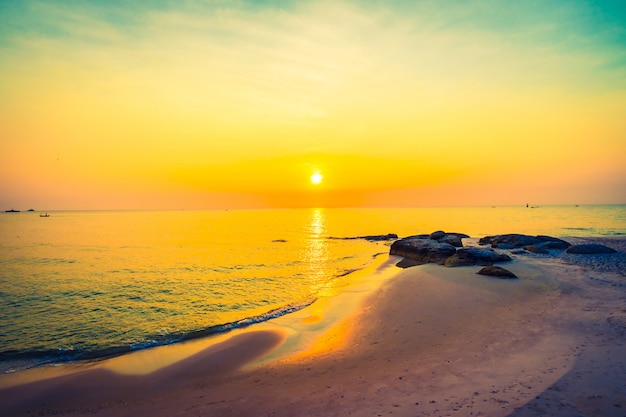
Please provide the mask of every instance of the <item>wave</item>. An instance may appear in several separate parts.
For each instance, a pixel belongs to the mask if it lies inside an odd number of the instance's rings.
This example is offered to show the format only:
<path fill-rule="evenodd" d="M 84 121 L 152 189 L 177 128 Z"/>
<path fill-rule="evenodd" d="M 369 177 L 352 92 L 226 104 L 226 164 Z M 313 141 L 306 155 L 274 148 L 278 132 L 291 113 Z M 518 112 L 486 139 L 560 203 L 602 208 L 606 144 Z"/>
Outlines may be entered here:
<path fill-rule="evenodd" d="M 12 350 L 0 352 L 0 373 L 7 374 L 48 364 L 67 363 L 81 361 L 92 361 L 101 360 L 123 355 L 134 351 L 186 341 L 198 339 L 239 329 L 280 317 L 300 310 L 314 303 L 317 299 L 312 299 L 303 302 L 290 304 L 269 311 L 260 315 L 249 317 L 233 322 L 216 325 L 201 329 L 184 332 L 176 332 L 164 334 L 146 336 L 143 341 L 128 345 L 113 346 L 102 349 L 66 349 L 32 350 L 22 351 Z"/>

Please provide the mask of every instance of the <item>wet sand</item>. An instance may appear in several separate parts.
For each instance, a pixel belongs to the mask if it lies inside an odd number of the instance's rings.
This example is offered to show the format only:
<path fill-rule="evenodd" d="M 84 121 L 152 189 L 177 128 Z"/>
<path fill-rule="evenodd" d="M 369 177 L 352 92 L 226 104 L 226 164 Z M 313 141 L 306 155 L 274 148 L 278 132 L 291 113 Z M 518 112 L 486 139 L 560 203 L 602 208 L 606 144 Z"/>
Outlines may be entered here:
<path fill-rule="evenodd" d="M 476 275 L 477 267 L 448 268 L 432 265 L 409 268 L 386 280 L 355 306 L 346 306 L 342 316 L 322 331 L 311 332 L 312 342 L 300 343 L 295 351 L 288 340 L 296 333 L 319 324 L 327 308 L 314 305 L 285 321 L 255 326 L 174 363 L 141 375 L 123 375 L 101 366 L 72 374 L 0 390 L 0 411 L 1 415 L 194 416 L 463 416 L 626 416 L 626 278 L 620 269 L 594 267 L 624 258 L 623 252 L 589 263 L 590 257 L 573 265 L 571 259 L 529 255 L 520 256 L 504 266 L 518 275 L 520 280 L 504 280 Z"/>

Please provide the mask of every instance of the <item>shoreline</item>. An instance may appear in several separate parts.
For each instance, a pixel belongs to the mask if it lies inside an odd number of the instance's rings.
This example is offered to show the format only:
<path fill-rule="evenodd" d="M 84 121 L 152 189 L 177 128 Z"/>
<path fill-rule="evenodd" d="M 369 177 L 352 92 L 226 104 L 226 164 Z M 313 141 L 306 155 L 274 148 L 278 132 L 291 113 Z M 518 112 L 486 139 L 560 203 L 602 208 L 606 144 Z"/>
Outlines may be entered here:
<path fill-rule="evenodd" d="M 626 320 L 624 275 L 566 263 L 560 258 L 521 256 L 506 265 L 521 278 L 516 283 L 477 275 L 474 267 L 447 268 L 431 264 L 395 271 L 376 285 L 371 282 L 347 290 L 355 295 L 349 304 L 337 297 L 226 337 L 220 342 L 145 374 L 124 375 L 101 368 L 4 389 L 0 406 L 4 416 L 57 412 L 72 415 L 170 415 L 183 412 L 189 415 L 382 415 L 487 415 L 520 417 L 534 415 L 592 415 L 623 416 L 626 408 Z M 301 333 L 306 326 L 313 330 L 308 334 Z M 127 361 L 120 369 L 131 368 Z"/>
<path fill-rule="evenodd" d="M 251 360 L 252 365 L 296 354 L 306 349 L 316 341 L 318 337 L 344 318 L 345 308 L 356 309 L 364 297 L 386 280 L 391 279 L 398 271 L 394 264 L 397 260 L 379 256 L 369 266 L 351 273 L 352 281 L 337 294 L 332 292 L 330 296 L 320 296 L 316 301 L 290 313 L 274 317 L 245 326 L 233 327 L 228 331 L 211 334 L 201 338 L 192 338 L 178 342 L 150 347 L 127 352 L 119 355 L 97 359 L 72 361 L 38 366 L 0 375 L 0 390 L 26 384 L 102 369 L 123 375 L 145 375 L 175 364 L 199 353 L 229 343 L 230 339 L 251 333 L 268 331 L 284 335 L 283 340 L 277 347 L 275 352 L 269 352 L 256 362 Z"/>

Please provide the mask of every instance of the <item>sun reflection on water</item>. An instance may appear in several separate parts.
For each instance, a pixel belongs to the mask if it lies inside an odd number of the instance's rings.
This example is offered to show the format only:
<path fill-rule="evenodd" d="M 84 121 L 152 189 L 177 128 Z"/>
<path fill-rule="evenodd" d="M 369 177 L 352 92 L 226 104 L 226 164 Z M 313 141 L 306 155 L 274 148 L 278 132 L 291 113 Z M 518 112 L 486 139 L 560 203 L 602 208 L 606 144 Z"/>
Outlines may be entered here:
<path fill-rule="evenodd" d="M 326 234 L 326 221 L 324 209 L 318 208 L 310 210 L 309 233 L 306 245 L 305 256 L 306 273 L 313 284 L 316 293 L 320 296 L 327 296 L 332 286 L 328 279 L 329 270 L 328 266 L 329 262 L 329 253 L 328 242 Z"/>

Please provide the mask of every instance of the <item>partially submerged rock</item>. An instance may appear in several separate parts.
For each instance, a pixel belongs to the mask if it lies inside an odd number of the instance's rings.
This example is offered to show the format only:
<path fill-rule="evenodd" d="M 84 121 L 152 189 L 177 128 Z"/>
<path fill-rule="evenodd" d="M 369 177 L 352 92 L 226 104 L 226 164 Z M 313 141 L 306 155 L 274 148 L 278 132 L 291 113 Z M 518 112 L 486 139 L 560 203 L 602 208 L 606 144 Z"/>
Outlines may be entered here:
<path fill-rule="evenodd" d="M 566 251 L 567 253 L 574 254 L 603 254 L 614 253 L 617 251 L 607 246 L 597 244 L 582 244 L 578 245 L 570 246 Z"/>
<path fill-rule="evenodd" d="M 370 241 L 385 241 L 398 239 L 398 235 L 393 233 L 388 233 L 390 234 L 380 235 L 376 235 L 362 236 L 358 237 L 358 238 Z"/>
<path fill-rule="evenodd" d="M 384 235 L 368 235 L 364 236 L 346 237 L 330 237 L 330 239 L 345 240 L 354 240 L 361 239 L 373 242 L 380 241 L 385 241 L 398 239 L 398 235 L 393 233 L 389 233 Z"/>
<path fill-rule="evenodd" d="M 493 248 L 508 249 L 520 248 L 528 246 L 532 246 L 536 248 L 548 250 L 549 249 L 557 249 L 561 250 L 566 249 L 571 246 L 571 244 L 561 239 L 549 236 L 541 235 L 535 236 L 520 234 L 503 234 L 501 235 L 487 236 L 480 239 L 478 244 L 483 245 L 490 244 Z"/>
<path fill-rule="evenodd" d="M 503 262 L 510 261 L 511 257 L 505 254 L 496 251 L 490 248 L 467 247 L 459 249 L 451 256 L 446 259 L 444 265 L 450 267 L 477 265 L 490 265 L 495 262 Z"/>
<path fill-rule="evenodd" d="M 498 277 L 504 279 L 509 279 L 518 278 L 515 274 L 508 270 L 504 268 L 497 266 L 486 266 L 477 272 L 477 274 L 489 276 L 493 276 Z"/>
<path fill-rule="evenodd" d="M 487 236 L 479 239 L 479 245 L 485 245 L 489 244 L 493 247 L 498 247 L 509 246 L 510 248 L 517 247 L 521 247 L 537 243 L 537 239 L 532 236 L 520 234 L 505 234 L 501 235 Z"/>

